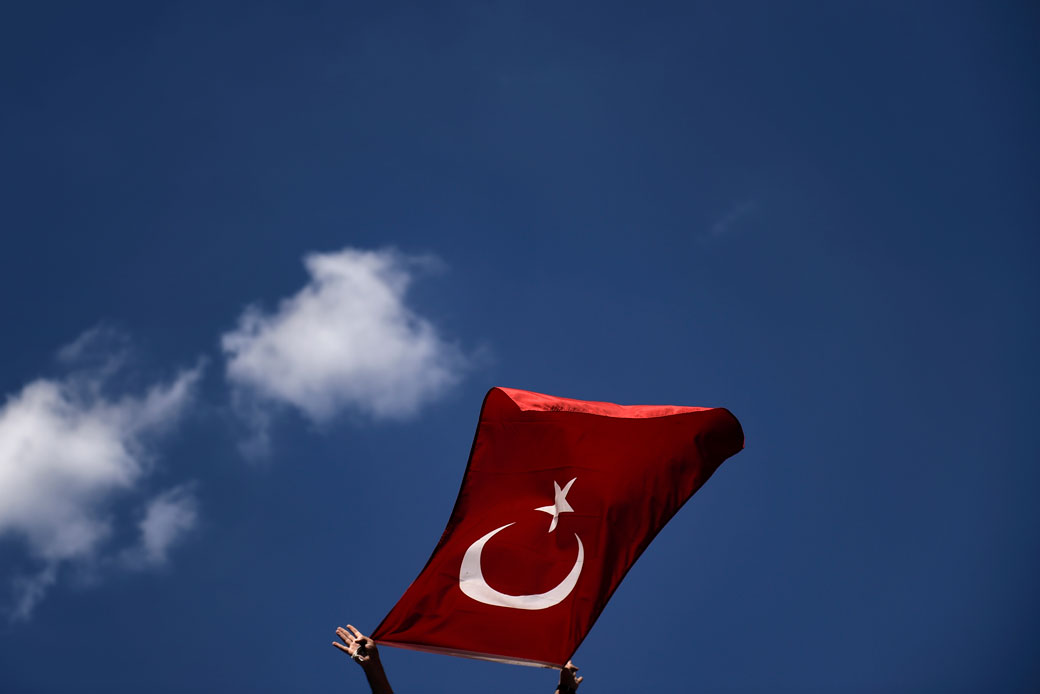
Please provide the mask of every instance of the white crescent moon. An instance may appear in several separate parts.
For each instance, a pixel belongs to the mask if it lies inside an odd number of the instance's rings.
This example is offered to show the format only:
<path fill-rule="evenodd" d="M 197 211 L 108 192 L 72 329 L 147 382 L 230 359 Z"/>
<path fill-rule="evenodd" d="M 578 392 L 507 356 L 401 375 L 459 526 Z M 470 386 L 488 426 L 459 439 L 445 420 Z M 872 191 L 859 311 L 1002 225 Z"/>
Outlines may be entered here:
<path fill-rule="evenodd" d="M 574 566 L 560 584 L 545 593 L 526 595 L 511 595 L 500 592 L 490 587 L 485 580 L 482 574 L 480 557 L 483 547 L 493 536 L 514 524 L 510 523 L 488 533 L 472 544 L 464 555 L 460 571 L 459 581 L 462 592 L 469 597 L 481 603 L 509 608 L 529 610 L 539 610 L 554 606 L 567 597 L 573 590 L 583 567 L 584 555 L 583 545 L 579 537 L 575 534 L 578 545 L 578 555 Z"/>

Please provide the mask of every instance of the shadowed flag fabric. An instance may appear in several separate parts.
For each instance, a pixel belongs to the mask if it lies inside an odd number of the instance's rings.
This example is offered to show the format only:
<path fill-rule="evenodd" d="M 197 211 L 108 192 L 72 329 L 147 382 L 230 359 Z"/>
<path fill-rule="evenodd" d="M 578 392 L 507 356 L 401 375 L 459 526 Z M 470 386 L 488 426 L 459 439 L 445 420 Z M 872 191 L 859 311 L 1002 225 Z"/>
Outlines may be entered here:
<path fill-rule="evenodd" d="M 629 569 L 661 529 L 725 459 L 743 449 L 744 437 L 738 420 L 726 409 L 664 406 L 628 406 L 568 399 L 508 388 L 492 388 L 485 398 L 461 489 L 445 530 L 426 566 L 372 635 L 379 644 L 528 665 L 560 667 L 573 655 Z"/>

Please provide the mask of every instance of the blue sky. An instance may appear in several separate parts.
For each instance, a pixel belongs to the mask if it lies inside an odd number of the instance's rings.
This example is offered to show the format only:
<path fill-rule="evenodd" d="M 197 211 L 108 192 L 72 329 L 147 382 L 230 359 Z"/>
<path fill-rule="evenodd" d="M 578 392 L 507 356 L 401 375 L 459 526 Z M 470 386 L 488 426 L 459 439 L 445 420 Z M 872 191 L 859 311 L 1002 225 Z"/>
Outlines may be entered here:
<path fill-rule="evenodd" d="M 741 419 L 748 442 L 670 523 L 630 573 L 575 658 L 589 691 L 1034 691 L 1040 683 L 1040 522 L 1036 428 L 1040 93 L 1036 87 L 1038 10 L 1026 3 L 771 3 L 184 4 L 126 3 L 6 6 L 0 13 L 0 292 L 0 612 L 0 690 L 14 692 L 365 691 L 361 671 L 329 645 L 337 624 L 372 630 L 423 566 L 455 501 L 483 393 L 494 384 L 614 403 L 726 406 Z M 552 692 L 552 672 L 383 649 L 389 677 L 400 692 Z"/>

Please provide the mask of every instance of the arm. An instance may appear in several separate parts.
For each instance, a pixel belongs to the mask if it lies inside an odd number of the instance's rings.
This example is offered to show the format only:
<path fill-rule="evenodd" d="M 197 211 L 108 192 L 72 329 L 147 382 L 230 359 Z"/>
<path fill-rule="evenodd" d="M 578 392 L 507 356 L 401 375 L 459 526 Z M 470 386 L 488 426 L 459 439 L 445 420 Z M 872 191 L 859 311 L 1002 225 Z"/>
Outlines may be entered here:
<path fill-rule="evenodd" d="M 560 673 L 560 681 L 555 694 L 575 694 L 578 687 L 584 677 L 575 677 L 578 668 L 569 660 Z"/>
<path fill-rule="evenodd" d="M 340 627 L 336 629 L 336 633 L 344 643 L 334 641 L 333 645 L 350 656 L 356 662 L 361 666 L 364 671 L 370 687 L 373 694 L 394 694 L 380 661 L 375 642 L 370 638 L 362 634 L 353 626 L 348 624 L 346 629 Z"/>

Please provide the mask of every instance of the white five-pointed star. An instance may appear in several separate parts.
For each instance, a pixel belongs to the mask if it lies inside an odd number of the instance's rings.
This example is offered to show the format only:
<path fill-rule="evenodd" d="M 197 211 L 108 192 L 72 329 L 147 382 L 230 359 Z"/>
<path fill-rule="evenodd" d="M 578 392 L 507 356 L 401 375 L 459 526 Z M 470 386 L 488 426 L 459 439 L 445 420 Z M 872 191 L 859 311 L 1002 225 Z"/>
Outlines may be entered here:
<path fill-rule="evenodd" d="M 557 525 L 559 514 L 566 512 L 573 512 L 573 509 L 567 501 L 566 496 L 576 479 L 571 480 L 561 489 L 558 483 L 554 481 L 555 495 L 555 501 L 553 505 L 536 508 L 535 510 L 546 512 L 552 516 L 549 532 L 554 531 Z"/>

